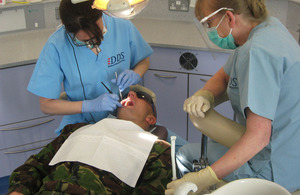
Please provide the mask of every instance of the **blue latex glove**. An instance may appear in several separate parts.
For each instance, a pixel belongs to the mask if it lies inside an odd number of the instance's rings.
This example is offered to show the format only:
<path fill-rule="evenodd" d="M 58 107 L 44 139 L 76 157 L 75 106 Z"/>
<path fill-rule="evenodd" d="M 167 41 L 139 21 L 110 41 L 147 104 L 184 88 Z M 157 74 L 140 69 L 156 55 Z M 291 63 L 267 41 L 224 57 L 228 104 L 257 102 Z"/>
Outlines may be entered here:
<path fill-rule="evenodd" d="M 119 87 L 121 91 L 125 91 L 124 90 L 132 85 L 138 84 L 141 80 L 142 79 L 140 75 L 132 70 L 125 70 L 119 75 L 118 76 L 117 81 L 116 79 L 112 79 L 111 81 L 112 83 L 116 83 Z"/>
<path fill-rule="evenodd" d="M 109 111 L 113 111 L 118 107 L 116 106 L 121 107 L 122 105 L 120 104 L 118 95 L 105 93 L 106 94 L 101 95 L 98 97 L 92 100 L 83 100 L 82 107 L 82 112 L 96 112 Z"/>

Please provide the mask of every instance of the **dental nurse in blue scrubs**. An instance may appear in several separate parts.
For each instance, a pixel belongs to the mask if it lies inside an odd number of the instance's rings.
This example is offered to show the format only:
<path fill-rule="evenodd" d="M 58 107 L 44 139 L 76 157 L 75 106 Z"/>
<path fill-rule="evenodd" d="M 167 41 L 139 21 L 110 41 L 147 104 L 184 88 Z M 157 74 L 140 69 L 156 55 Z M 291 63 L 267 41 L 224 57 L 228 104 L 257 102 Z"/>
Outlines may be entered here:
<path fill-rule="evenodd" d="M 214 184 L 218 183 L 222 179 L 228 182 L 244 178 L 260 178 L 276 182 L 291 192 L 300 189 L 300 168 L 299 164 L 300 158 L 300 47 L 283 24 L 277 19 L 268 15 L 264 0 L 198 0 L 195 9 L 196 16 L 211 41 L 221 48 L 234 50 L 227 62 L 202 88 L 184 102 L 184 110 L 189 113 L 191 119 L 197 128 L 218 142 L 209 142 L 207 154 L 210 166 L 197 172 L 189 173 L 182 178 L 168 184 L 166 194 L 172 194 L 182 182 L 189 181 L 196 184 L 199 192 Z M 239 124 L 230 120 L 224 122 L 219 115 L 213 115 L 213 106 L 217 103 L 226 91 Z M 178 152 L 191 162 L 195 159 L 199 159 L 201 146 L 199 144 L 194 147 L 183 146 Z M 230 135 L 234 135 L 238 132 L 242 132 L 238 140 L 233 140 Z M 237 130 L 234 134 L 232 130 Z M 209 119 L 213 116 L 213 120 Z"/>
<path fill-rule="evenodd" d="M 54 32 L 49 38 L 40 55 L 28 86 L 29 91 L 40 97 L 40 106 L 42 111 L 48 114 L 65 115 L 56 133 L 60 135 L 60 130 L 66 125 L 81 122 L 94 123 L 108 116 L 109 113 L 122 105 L 119 102 L 119 89 L 125 93 L 129 86 L 139 83 L 141 78 L 148 69 L 149 65 L 149 57 L 153 51 L 132 23 L 128 20 L 111 17 L 96 9 L 92 9 L 93 0 L 84 1 L 80 3 L 74 4 L 69 0 L 62 0 L 59 7 L 60 17 L 63 25 Z M 67 95 L 67 100 L 58 99 L 62 91 L 62 86 Z M 104 85 L 113 92 L 108 92 Z"/>

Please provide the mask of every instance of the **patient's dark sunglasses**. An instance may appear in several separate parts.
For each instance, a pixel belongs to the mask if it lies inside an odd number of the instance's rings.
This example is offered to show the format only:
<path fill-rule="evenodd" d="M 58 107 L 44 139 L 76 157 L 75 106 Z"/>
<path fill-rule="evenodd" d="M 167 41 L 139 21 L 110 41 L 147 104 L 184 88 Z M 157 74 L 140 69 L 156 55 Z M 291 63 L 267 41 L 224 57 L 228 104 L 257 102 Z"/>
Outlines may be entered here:
<path fill-rule="evenodd" d="M 138 98 L 141 99 L 145 100 L 145 101 L 151 105 L 154 115 L 156 116 L 156 110 L 154 104 L 154 103 L 151 96 L 148 94 L 147 93 L 138 91 L 139 92 L 135 92 Z M 123 99 L 126 99 L 128 95 L 127 93 L 124 97 L 123 95 Z"/>

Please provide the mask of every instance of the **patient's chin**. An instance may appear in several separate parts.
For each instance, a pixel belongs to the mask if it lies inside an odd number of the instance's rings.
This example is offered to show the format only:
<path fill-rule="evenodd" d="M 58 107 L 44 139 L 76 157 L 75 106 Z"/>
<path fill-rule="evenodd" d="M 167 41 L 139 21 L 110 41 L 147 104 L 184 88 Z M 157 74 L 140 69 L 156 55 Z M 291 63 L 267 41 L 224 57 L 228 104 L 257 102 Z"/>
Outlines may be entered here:
<path fill-rule="evenodd" d="M 128 109 L 128 107 L 124 106 L 126 107 L 119 107 L 117 110 L 117 118 L 120 119 L 126 120 L 130 120 L 131 117 L 132 119 L 131 115 L 131 111 L 132 110 Z"/>

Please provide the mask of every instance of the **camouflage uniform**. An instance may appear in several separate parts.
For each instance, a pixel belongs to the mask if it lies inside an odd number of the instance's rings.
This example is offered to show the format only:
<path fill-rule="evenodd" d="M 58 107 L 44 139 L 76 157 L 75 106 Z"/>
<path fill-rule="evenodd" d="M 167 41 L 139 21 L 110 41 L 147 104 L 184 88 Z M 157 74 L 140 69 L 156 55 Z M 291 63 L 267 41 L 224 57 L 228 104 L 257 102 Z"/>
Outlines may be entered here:
<path fill-rule="evenodd" d="M 170 144 L 162 140 L 156 140 L 153 146 L 146 163 L 137 183 L 135 188 L 132 188 L 110 173 L 79 162 L 69 162 L 59 163 L 54 166 L 48 166 L 49 163 L 57 151 L 72 132 L 87 124 L 81 123 L 73 125 L 68 125 L 63 129 L 62 134 L 49 144 L 37 154 L 30 157 L 25 163 L 25 164 L 17 168 L 10 177 L 9 193 L 15 191 L 25 194 L 136 194 L 141 195 L 164 194 L 167 184 L 171 181 L 172 173 L 170 155 Z"/>

